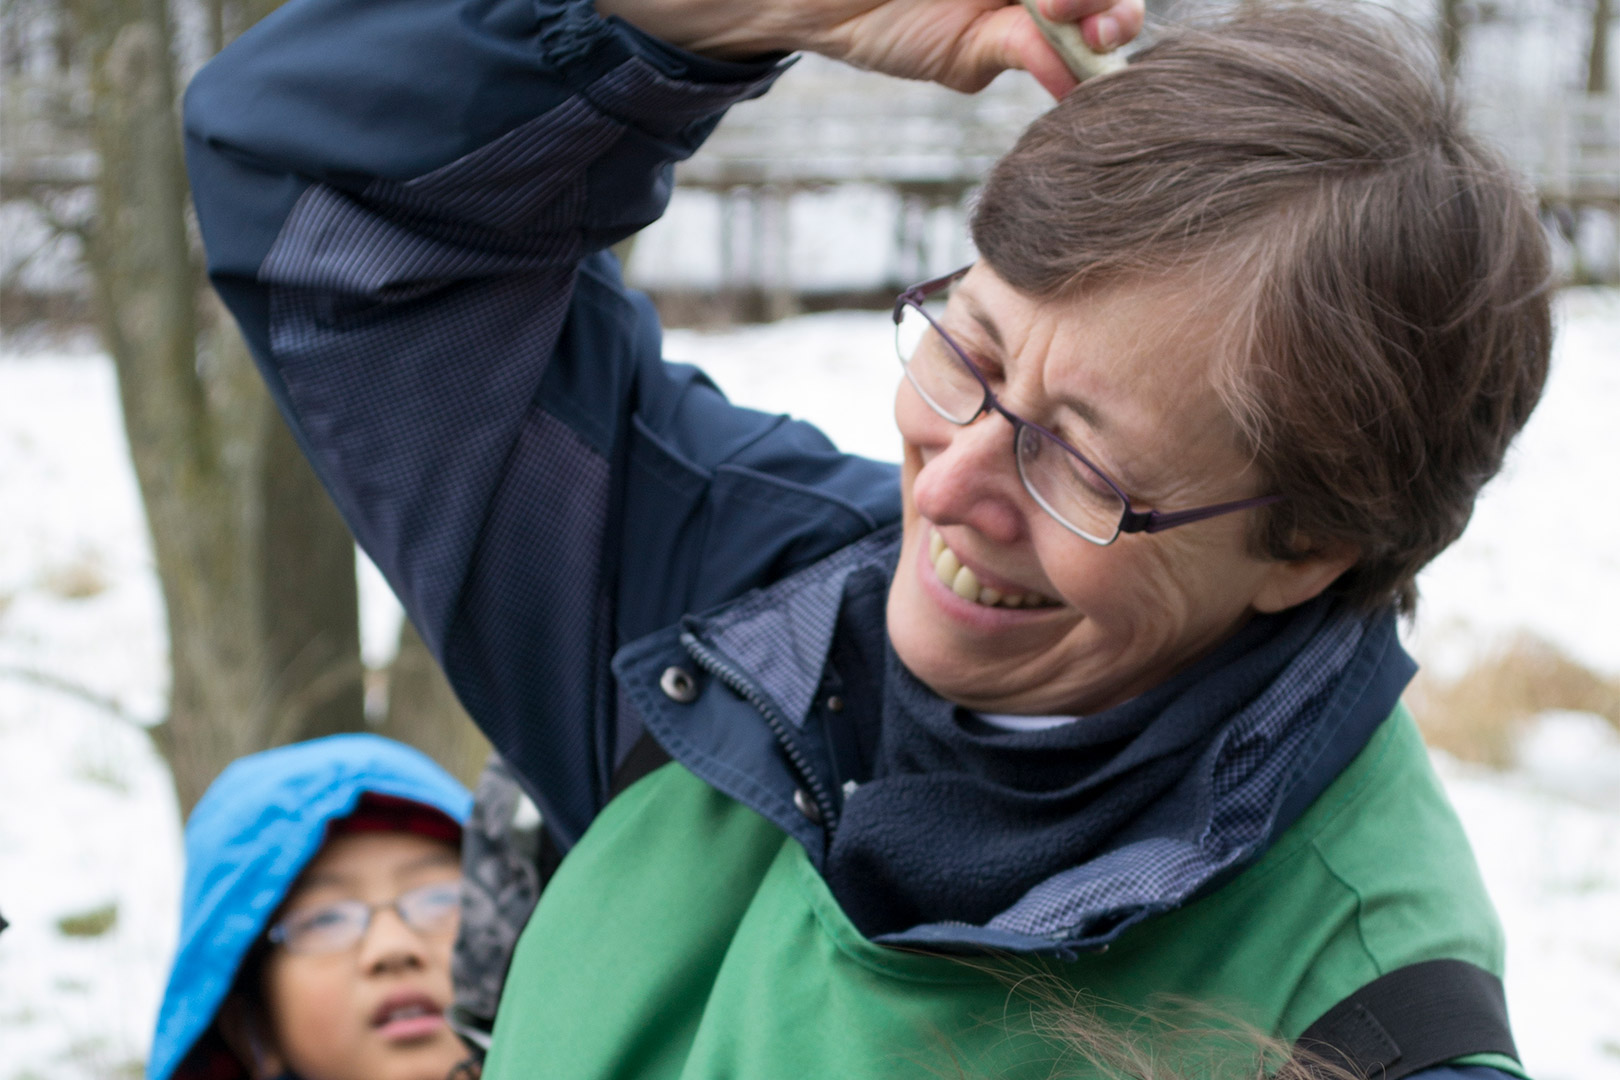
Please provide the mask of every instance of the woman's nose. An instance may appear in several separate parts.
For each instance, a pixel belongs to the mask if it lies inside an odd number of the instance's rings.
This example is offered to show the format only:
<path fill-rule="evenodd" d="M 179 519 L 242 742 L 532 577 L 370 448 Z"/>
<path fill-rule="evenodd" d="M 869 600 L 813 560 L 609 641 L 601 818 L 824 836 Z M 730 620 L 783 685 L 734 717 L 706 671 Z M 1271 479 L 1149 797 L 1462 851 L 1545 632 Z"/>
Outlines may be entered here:
<path fill-rule="evenodd" d="M 955 426 L 941 420 L 949 434 L 932 445 L 920 447 L 923 463 L 913 483 L 913 499 L 919 512 L 934 523 L 966 525 L 994 543 L 1007 544 L 1021 538 L 1025 531 L 1028 499 L 1016 471 L 1013 448 L 1016 433 L 1011 422 L 993 409 L 966 426 Z"/>

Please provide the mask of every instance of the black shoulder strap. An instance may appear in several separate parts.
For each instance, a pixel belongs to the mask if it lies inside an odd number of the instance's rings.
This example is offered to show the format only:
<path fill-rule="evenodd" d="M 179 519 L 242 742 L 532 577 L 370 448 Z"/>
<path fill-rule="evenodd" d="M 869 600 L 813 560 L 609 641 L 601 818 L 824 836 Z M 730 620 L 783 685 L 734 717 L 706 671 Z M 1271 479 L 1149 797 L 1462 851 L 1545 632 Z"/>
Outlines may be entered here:
<path fill-rule="evenodd" d="M 1411 964 L 1378 978 L 1334 1006 L 1302 1034 L 1297 1045 L 1329 1063 L 1378 1080 L 1399 1080 L 1423 1069 L 1472 1054 L 1497 1053 L 1518 1059 L 1508 1020 L 1503 986 L 1499 978 L 1471 963 L 1451 958 Z"/>
<path fill-rule="evenodd" d="M 608 799 L 615 798 L 630 786 L 671 760 L 670 755 L 644 730 L 613 773 Z"/>
<path fill-rule="evenodd" d="M 616 797 L 633 784 L 673 759 L 649 734 L 644 731 L 619 764 L 612 777 L 609 793 L 609 800 Z M 539 876 L 543 888 L 560 865 L 564 852 L 556 842 L 549 829 L 542 828 L 540 848 L 538 856 Z"/>

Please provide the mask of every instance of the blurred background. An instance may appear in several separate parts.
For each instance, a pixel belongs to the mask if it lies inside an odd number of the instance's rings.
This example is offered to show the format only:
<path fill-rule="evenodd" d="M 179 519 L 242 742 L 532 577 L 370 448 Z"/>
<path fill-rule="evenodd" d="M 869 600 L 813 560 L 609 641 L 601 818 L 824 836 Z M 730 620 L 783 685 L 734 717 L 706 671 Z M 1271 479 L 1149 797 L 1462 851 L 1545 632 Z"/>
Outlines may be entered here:
<path fill-rule="evenodd" d="M 176 927 L 182 816 L 226 761 L 267 746 L 341 730 L 373 729 L 418 745 L 470 781 L 488 751 L 297 453 L 203 277 L 181 162 L 174 101 L 191 71 L 276 4 L 262 0 L 0 0 L 0 912 L 14 924 L 0 938 L 0 1080 L 138 1077 Z M 1463 539 L 1424 575 L 1422 610 L 1405 632 L 1424 669 L 1409 693 L 1508 929 L 1508 993 L 1525 1061 L 1541 1080 L 1620 1078 L 1620 542 L 1620 435 L 1620 109 L 1613 0 L 1407 0 L 1397 5 L 1434 44 L 1481 133 L 1506 153 L 1536 188 L 1560 276 L 1558 353 L 1546 398 Z M 897 375 L 885 312 L 897 289 L 970 260 L 965 222 L 979 176 L 1049 102 L 1029 78 L 1010 73 L 976 98 L 863 74 L 806 56 L 767 98 L 738 106 L 700 154 L 680 169 L 669 214 L 618 249 L 632 283 L 652 293 L 668 325 L 667 354 L 705 367 L 738 402 L 812 419 L 847 450 L 893 460 L 899 454 L 889 410 Z"/>

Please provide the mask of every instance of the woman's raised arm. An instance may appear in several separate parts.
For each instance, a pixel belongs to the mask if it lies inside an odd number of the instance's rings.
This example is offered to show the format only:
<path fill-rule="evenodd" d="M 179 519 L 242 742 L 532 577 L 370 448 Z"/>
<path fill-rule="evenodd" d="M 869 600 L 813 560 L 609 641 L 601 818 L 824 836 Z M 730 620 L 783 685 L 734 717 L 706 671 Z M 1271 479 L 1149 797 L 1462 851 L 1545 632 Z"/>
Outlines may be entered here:
<path fill-rule="evenodd" d="M 472 714 L 535 796 L 562 844 L 571 843 L 605 800 L 612 769 L 636 733 L 620 724 L 608 664 L 618 644 L 759 584 L 892 520 L 898 512 L 892 469 L 842 455 L 810 427 L 732 407 L 700 374 L 661 363 L 658 323 L 645 299 L 626 292 L 605 246 L 659 216 L 669 196 L 672 163 L 695 150 L 729 104 L 762 91 L 778 73 L 775 62 L 733 64 L 683 53 L 583 4 L 495 0 L 293 0 L 220 54 L 187 93 L 188 160 L 212 279 L 239 322 L 284 414 L 357 537 L 388 578 Z"/>
<path fill-rule="evenodd" d="M 659 38 L 703 55 L 724 59 L 744 59 L 770 52 L 811 51 L 860 67 L 905 78 L 933 81 L 960 91 L 976 92 L 1006 69 L 1027 69 L 1057 98 L 1073 88 L 1075 80 L 1017 0 L 598 0 L 598 10 L 622 17 Z M 1103 53 L 1135 37 L 1143 24 L 1143 0 L 1036 0 L 1039 12 L 1051 22 L 1077 24 L 1087 46 Z"/>

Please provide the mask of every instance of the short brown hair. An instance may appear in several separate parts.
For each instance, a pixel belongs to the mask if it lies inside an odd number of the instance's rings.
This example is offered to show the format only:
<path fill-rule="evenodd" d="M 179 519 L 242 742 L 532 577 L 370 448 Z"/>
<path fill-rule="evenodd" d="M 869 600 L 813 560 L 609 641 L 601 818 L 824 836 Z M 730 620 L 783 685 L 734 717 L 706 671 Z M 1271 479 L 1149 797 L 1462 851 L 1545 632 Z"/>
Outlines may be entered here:
<path fill-rule="evenodd" d="M 1548 255 L 1533 199 L 1506 163 L 1465 132 L 1460 110 L 1411 25 L 1360 5 L 1248 4 L 1216 23 L 1167 31 L 1120 72 L 1084 84 L 1032 125 L 992 173 L 975 210 L 972 235 L 983 259 L 1010 285 L 1043 301 L 1114 283 L 1219 267 L 1242 353 L 1220 386 L 1246 447 L 1284 500 L 1258 513 L 1252 540 L 1256 553 L 1287 559 L 1330 545 L 1354 545 L 1362 557 L 1332 588 L 1360 608 L 1414 608 L 1416 572 L 1462 533 L 1479 492 L 1541 395 L 1551 344 Z"/>

